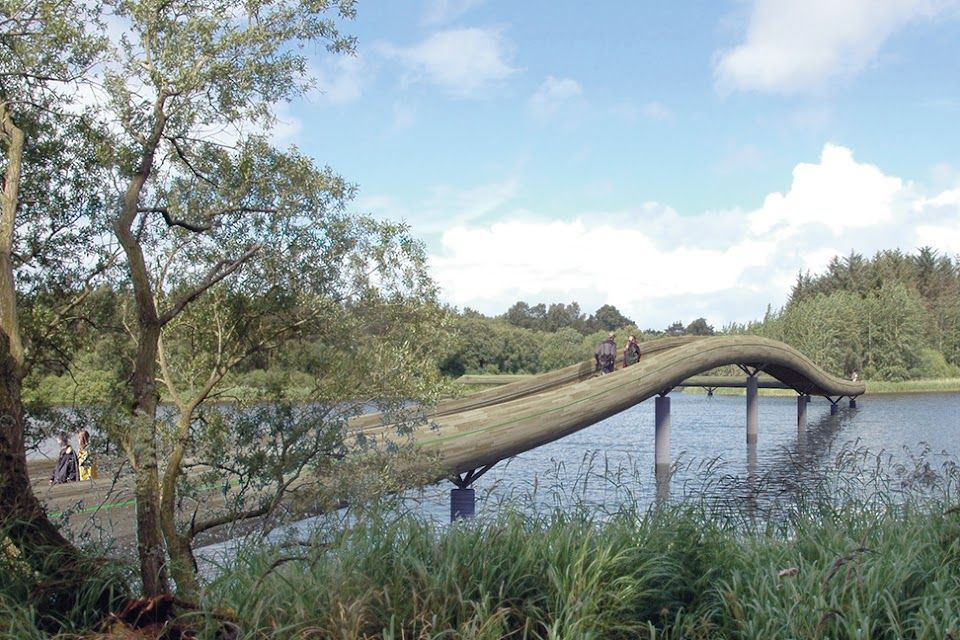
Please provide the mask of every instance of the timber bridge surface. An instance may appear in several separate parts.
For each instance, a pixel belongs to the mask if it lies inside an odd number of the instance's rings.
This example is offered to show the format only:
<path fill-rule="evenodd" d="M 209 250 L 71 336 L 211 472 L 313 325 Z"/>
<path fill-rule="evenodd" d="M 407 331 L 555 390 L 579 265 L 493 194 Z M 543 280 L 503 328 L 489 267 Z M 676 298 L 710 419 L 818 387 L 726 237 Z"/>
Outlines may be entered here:
<path fill-rule="evenodd" d="M 865 392 L 865 385 L 830 375 L 794 348 L 774 340 L 754 336 L 674 337 L 641 343 L 642 356 L 638 364 L 623 368 L 620 359 L 613 373 L 597 376 L 593 359 L 458 399 L 441 402 L 428 417 L 431 427 L 418 430 L 413 436 L 419 448 L 438 455 L 442 470 L 462 489 L 496 462 L 549 443 L 623 411 L 656 395 L 667 402 L 666 394 L 676 386 L 703 386 L 700 374 L 725 365 L 737 365 L 745 372 L 748 397 L 748 443 L 750 440 L 750 392 L 759 386 L 795 389 L 803 406 L 812 394 L 827 397 L 834 407 L 844 396 L 853 400 Z M 393 426 L 382 424 L 379 414 L 368 414 L 351 420 L 350 432 L 386 441 L 395 436 Z M 756 378 L 762 371 L 770 382 L 763 384 Z M 755 407 L 753 440 L 756 440 Z"/>

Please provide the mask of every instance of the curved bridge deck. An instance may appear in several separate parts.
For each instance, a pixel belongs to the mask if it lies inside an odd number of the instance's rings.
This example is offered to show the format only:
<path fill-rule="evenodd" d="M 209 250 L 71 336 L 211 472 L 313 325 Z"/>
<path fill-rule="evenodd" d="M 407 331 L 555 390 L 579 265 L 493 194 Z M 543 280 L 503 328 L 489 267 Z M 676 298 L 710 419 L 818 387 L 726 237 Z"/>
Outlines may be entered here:
<path fill-rule="evenodd" d="M 553 441 L 614 415 L 650 398 L 667 392 L 692 377 L 720 366 L 737 365 L 752 373 L 761 371 L 799 394 L 855 398 L 866 391 L 863 382 L 853 382 L 828 374 L 795 349 L 781 342 L 753 336 L 724 336 L 701 338 L 671 338 L 641 344 L 643 356 L 638 364 L 603 376 L 595 375 L 593 360 L 462 398 L 441 403 L 429 417 L 430 426 L 414 432 L 415 441 L 423 450 L 437 455 L 444 471 L 449 474 L 467 473 Z M 373 414 L 351 420 L 350 431 L 389 441 L 394 436 L 393 426 L 381 424 L 381 416 Z"/>

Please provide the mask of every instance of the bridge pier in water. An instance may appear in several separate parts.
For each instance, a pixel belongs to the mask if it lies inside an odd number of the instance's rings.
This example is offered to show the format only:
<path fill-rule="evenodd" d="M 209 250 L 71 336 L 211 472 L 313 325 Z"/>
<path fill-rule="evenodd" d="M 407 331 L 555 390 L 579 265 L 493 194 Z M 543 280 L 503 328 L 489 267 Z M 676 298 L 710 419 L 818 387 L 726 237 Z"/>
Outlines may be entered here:
<path fill-rule="evenodd" d="M 449 478 L 458 487 L 450 491 L 450 523 L 462 519 L 474 518 L 475 514 L 475 490 L 471 487 L 472 483 L 489 470 L 496 463 L 493 463 L 473 469 L 463 474 Z"/>
<path fill-rule="evenodd" d="M 472 518 L 475 516 L 475 490 L 472 488 L 456 488 L 451 490 L 450 495 L 450 521 L 453 522 L 459 519 Z"/>
<path fill-rule="evenodd" d="M 809 400 L 809 396 L 804 394 L 799 394 L 797 397 L 797 425 L 798 429 L 802 429 L 806 428 L 807 416 L 807 408 Z"/>
<path fill-rule="evenodd" d="M 669 450 L 670 438 L 670 399 L 668 395 L 662 394 L 655 397 L 655 470 L 657 475 L 669 474 L 671 463 Z"/>
<path fill-rule="evenodd" d="M 748 444 L 756 444 L 758 437 L 758 382 L 756 373 L 748 375 L 746 382 L 746 440 Z"/>

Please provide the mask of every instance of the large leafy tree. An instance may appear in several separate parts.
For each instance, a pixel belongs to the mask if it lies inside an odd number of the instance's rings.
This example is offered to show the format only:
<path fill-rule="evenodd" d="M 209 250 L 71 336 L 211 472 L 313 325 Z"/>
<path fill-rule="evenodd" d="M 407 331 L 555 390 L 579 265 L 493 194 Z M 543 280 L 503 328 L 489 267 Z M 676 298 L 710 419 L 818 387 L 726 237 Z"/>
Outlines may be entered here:
<path fill-rule="evenodd" d="M 597 330 L 605 330 L 610 331 L 626 327 L 635 324 L 632 320 L 622 315 L 616 307 L 610 304 L 603 304 L 595 313 L 591 319 L 592 329 Z"/>
<path fill-rule="evenodd" d="M 205 420 L 197 420 L 204 400 L 225 391 L 227 374 L 246 359 L 308 335 L 339 348 L 326 351 L 332 361 L 345 361 L 345 350 L 367 355 L 376 350 L 355 345 L 369 335 L 390 340 L 379 356 L 395 355 L 362 385 L 356 384 L 348 391 L 371 395 L 371 383 L 389 378 L 406 382 L 402 389 L 380 385 L 385 399 L 406 394 L 409 399 L 427 398 L 434 387 L 424 369 L 432 339 L 411 328 L 407 339 L 395 334 L 402 324 L 439 328 L 438 321 L 418 315 L 421 308 L 433 308 L 433 286 L 425 272 L 422 249 L 403 228 L 345 215 L 343 208 L 353 189 L 327 169 L 320 169 L 294 149 L 277 150 L 260 134 L 270 128 L 276 103 L 298 96 L 309 87 L 308 56 L 314 48 L 349 53 L 354 42 L 338 33 L 337 20 L 354 16 L 352 0 L 272 1 L 196 3 L 179 0 L 114 1 L 109 4 L 125 31 L 106 77 L 115 153 L 113 159 L 122 191 L 112 226 L 125 258 L 129 289 L 134 301 L 131 323 L 131 368 L 125 401 L 130 413 L 114 431 L 134 469 L 140 573 L 147 596 L 169 592 L 168 568 L 175 572 L 178 586 L 191 590 L 189 540 L 207 525 L 176 519 L 182 465 L 202 463 Z M 274 490 L 237 502 L 231 517 L 265 514 L 303 468 L 294 463 L 274 479 Z M 178 409 L 170 425 L 158 416 L 159 378 Z M 331 453 L 323 440 L 315 451 Z M 200 349 L 182 349 L 188 341 Z M 420 376 L 402 372 L 408 366 Z"/>
<path fill-rule="evenodd" d="M 261 140 L 252 140 L 237 158 L 227 157 L 208 176 L 229 177 L 233 165 L 248 167 L 251 183 L 244 191 L 255 208 L 215 231 L 178 230 L 173 243 L 159 243 L 155 250 L 165 250 L 157 276 L 157 297 L 163 303 L 198 289 L 204 276 L 193 267 L 221 261 L 225 250 L 248 256 L 241 269 L 179 311 L 162 329 L 157 351 L 162 385 L 175 408 L 168 422 L 159 420 L 158 433 L 167 444 L 161 476 L 160 523 L 171 559 L 171 570 L 181 592 L 196 592 L 191 547 L 193 537 L 214 527 L 251 517 L 274 518 L 283 502 L 323 500 L 304 480 L 331 473 L 330 463 L 345 456 L 343 431 L 347 418 L 372 405 L 387 410 L 396 423 L 409 426 L 398 410 L 411 400 L 431 403 L 440 387 L 436 360 L 442 344 L 443 315 L 435 301 L 435 288 L 426 273 L 424 248 L 401 226 L 343 212 L 343 198 L 350 190 L 327 170 L 316 170 L 308 159 L 291 152 L 278 152 Z M 203 412 L 206 400 L 231 393 L 229 374 L 252 358 L 266 358 L 292 342 L 320 350 L 301 362 L 312 378 L 310 415 L 288 410 L 268 441 L 257 430 L 224 431 L 219 427 L 230 422 L 219 409 Z M 216 198 L 212 182 L 190 175 L 164 195 L 164 200 L 197 212 Z M 241 486 L 220 509 L 189 510 L 179 498 L 189 494 L 198 507 L 198 485 Z M 182 474 L 186 460 L 203 474 Z M 227 463 L 225 452 L 242 453 Z M 277 423 L 271 412 L 262 425 Z M 270 395 L 264 398 L 278 403 L 284 398 Z"/>
<path fill-rule="evenodd" d="M 0 197 L 0 436 L 0 527 L 38 577 L 58 593 L 73 591 L 91 568 L 49 521 L 31 489 L 26 471 L 25 438 L 28 422 L 21 393 L 24 379 L 38 362 L 66 356 L 74 345 L 66 327 L 77 318 L 84 300 L 109 265 L 109 253 L 96 254 L 103 174 L 90 150 L 94 147 L 88 125 L 70 99 L 101 50 L 102 41 L 86 31 L 87 26 L 96 27 L 98 11 L 96 3 L 33 0 L 0 3 L 0 146 L 2 150 L 3 191 Z"/>

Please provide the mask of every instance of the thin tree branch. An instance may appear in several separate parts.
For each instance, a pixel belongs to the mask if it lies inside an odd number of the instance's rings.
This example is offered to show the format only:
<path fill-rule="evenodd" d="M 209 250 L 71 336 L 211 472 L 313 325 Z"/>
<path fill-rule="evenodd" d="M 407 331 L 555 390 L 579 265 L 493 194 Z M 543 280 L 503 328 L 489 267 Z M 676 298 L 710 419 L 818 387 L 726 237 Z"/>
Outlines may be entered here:
<path fill-rule="evenodd" d="M 193 163 L 187 158 L 186 153 L 175 136 L 166 136 L 165 138 L 171 143 L 180 159 L 187 167 L 194 176 L 203 181 L 215 187 L 218 186 L 216 182 L 209 178 L 193 165 Z"/>
<path fill-rule="evenodd" d="M 221 261 L 212 266 L 210 270 L 200 283 L 191 291 L 182 296 L 173 306 L 160 316 L 159 321 L 160 326 L 165 325 L 182 312 L 184 308 L 210 288 L 237 270 L 263 247 L 259 243 L 252 246 L 243 254 L 232 262 Z"/>

